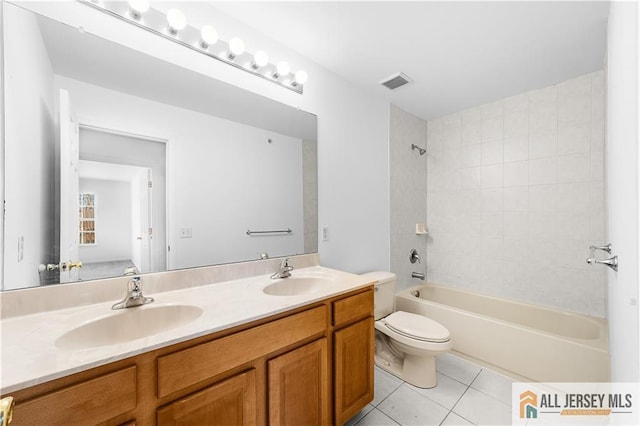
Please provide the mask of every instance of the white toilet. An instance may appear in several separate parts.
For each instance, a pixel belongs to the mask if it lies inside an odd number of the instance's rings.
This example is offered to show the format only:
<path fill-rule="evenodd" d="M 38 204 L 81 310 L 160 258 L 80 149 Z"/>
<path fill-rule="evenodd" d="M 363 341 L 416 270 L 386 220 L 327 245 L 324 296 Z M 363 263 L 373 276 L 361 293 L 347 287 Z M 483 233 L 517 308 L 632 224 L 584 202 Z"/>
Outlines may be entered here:
<path fill-rule="evenodd" d="M 437 385 L 435 358 L 437 354 L 444 353 L 452 348 L 452 343 L 449 331 L 442 325 L 424 316 L 402 311 L 394 312 L 394 302 L 396 275 L 389 272 L 371 272 L 363 275 L 376 281 L 374 301 L 375 305 L 375 363 L 381 368 L 409 383 L 420 388 L 431 388 Z"/>

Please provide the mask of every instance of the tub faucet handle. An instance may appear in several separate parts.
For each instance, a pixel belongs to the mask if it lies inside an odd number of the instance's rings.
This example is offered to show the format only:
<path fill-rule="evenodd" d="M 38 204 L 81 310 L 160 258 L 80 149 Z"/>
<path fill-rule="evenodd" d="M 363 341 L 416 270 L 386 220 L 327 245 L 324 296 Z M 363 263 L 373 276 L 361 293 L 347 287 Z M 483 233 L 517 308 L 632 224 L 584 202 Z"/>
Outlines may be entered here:
<path fill-rule="evenodd" d="M 410 253 L 410 255 L 409 259 L 412 264 L 415 264 L 416 262 L 421 263 L 421 260 L 419 255 L 416 249 L 412 249 Z"/>
<path fill-rule="evenodd" d="M 610 242 L 609 244 L 603 245 L 602 246 L 590 245 L 589 250 L 590 248 L 591 257 L 593 257 L 595 250 L 601 250 L 606 252 L 610 254 L 612 253 L 612 245 Z"/>

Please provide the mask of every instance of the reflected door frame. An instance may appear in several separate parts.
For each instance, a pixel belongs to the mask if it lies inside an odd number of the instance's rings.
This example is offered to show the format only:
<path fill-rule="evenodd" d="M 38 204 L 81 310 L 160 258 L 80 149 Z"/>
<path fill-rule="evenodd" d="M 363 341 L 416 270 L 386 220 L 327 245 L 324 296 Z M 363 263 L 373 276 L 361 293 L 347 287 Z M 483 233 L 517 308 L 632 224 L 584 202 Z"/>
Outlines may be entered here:
<path fill-rule="evenodd" d="M 80 130 L 86 130 L 130 138 L 143 141 L 155 142 L 162 143 L 165 147 L 164 156 L 165 174 L 164 178 L 165 196 L 165 201 L 164 205 L 165 217 L 164 226 L 160 225 L 163 229 L 156 228 L 157 221 L 154 221 L 152 212 L 154 200 L 153 192 L 156 185 L 153 179 L 158 177 L 153 172 L 153 167 L 146 165 L 135 166 L 148 169 L 148 176 L 139 182 L 139 189 L 141 192 L 143 186 L 149 188 L 146 195 L 149 208 L 147 216 L 141 220 L 142 224 L 147 223 L 149 229 L 153 229 L 152 233 L 146 232 L 146 236 L 139 236 L 147 239 L 146 245 L 148 246 L 148 261 L 143 261 L 143 268 L 148 270 L 139 271 L 140 273 L 157 272 L 162 272 L 169 269 L 169 226 L 170 210 L 168 207 L 171 201 L 170 193 L 171 189 L 169 176 L 171 144 L 168 138 L 142 134 L 120 128 L 116 129 L 110 126 L 84 118 L 79 124 Z M 163 251 L 165 268 L 161 268 L 157 265 L 161 260 L 154 254 L 158 248 L 154 245 L 153 235 L 160 231 L 164 232 L 166 244 Z M 116 162 L 113 159 L 108 162 L 115 164 L 124 164 Z M 144 240 L 142 246 L 146 250 Z"/>

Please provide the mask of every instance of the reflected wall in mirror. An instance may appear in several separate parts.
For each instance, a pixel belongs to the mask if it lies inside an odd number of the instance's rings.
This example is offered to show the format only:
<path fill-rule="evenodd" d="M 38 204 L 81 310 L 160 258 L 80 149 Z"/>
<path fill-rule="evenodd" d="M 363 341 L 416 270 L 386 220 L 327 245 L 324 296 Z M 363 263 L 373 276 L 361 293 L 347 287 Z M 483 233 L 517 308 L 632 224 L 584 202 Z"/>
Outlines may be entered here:
<path fill-rule="evenodd" d="M 262 252 L 272 257 L 317 252 L 317 174 L 316 117 L 309 114 L 65 25 L 10 4 L 3 3 L 5 147 L 5 216 L 3 266 L 3 290 L 74 281 L 260 259 Z M 247 231 L 275 231 L 292 229 L 292 233 L 260 233 L 248 235 Z"/>

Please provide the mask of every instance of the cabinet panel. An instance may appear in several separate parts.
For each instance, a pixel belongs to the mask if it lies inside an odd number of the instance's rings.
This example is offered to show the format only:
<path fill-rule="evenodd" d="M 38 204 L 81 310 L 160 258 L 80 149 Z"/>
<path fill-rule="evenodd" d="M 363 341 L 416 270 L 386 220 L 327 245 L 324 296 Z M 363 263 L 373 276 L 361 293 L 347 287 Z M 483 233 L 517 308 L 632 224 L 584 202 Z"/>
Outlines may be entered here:
<path fill-rule="evenodd" d="M 95 424 L 104 422 L 128 411 L 135 409 L 137 404 L 136 391 L 136 367 L 133 366 L 74 385 L 16 405 L 14 412 L 14 425 L 78 425 Z"/>
<path fill-rule="evenodd" d="M 244 373 L 239 374 L 194 394 L 181 399 L 158 410 L 157 415 L 157 426 L 203 425 L 212 426 L 256 426 L 257 418 L 256 393 L 256 378 L 255 370 L 250 370 Z"/>
<path fill-rule="evenodd" d="M 326 311 L 326 306 L 319 307 L 280 319 L 169 355 L 158 358 L 158 397 L 163 397 L 246 363 L 314 335 L 324 332 L 327 328 Z"/>
<path fill-rule="evenodd" d="M 373 290 L 369 290 L 337 301 L 333 303 L 333 324 L 337 327 L 363 317 L 369 316 L 373 316 L 374 299 Z"/>
<path fill-rule="evenodd" d="M 336 424 L 342 424 L 373 400 L 374 382 L 373 362 L 374 350 L 374 335 L 373 318 L 369 317 L 334 333 L 334 354 L 335 388 L 334 405 Z"/>
<path fill-rule="evenodd" d="M 329 423 L 328 372 L 327 339 L 324 338 L 268 361 L 268 374 L 269 388 L 268 392 L 269 422 L 270 426 L 281 425 L 324 425 Z"/>

